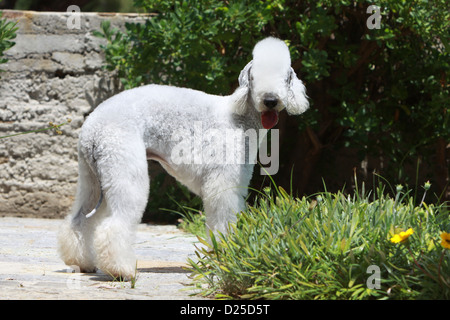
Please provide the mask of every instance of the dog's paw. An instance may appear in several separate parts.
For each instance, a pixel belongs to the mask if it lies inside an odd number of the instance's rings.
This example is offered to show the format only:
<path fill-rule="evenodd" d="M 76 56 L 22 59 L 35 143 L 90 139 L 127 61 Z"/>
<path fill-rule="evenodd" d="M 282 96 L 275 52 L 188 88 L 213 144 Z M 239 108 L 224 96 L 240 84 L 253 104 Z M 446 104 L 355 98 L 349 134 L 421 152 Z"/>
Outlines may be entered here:
<path fill-rule="evenodd" d="M 70 272 L 75 273 L 96 273 L 96 272 L 98 269 L 94 266 L 81 266 L 70 264 L 69 265 L 72 271 Z"/>
<path fill-rule="evenodd" d="M 85 268 L 80 268 L 80 271 L 78 272 L 83 273 L 96 273 L 98 269 L 95 267 L 89 267 Z"/>

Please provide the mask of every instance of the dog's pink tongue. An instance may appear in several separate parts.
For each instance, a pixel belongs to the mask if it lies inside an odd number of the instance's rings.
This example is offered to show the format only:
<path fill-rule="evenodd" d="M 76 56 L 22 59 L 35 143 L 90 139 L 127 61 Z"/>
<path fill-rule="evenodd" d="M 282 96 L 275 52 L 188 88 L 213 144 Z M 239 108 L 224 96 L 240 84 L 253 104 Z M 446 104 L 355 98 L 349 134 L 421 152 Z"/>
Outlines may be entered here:
<path fill-rule="evenodd" d="M 270 129 L 276 125 L 278 121 L 278 112 L 274 110 L 269 110 L 271 111 L 266 111 L 262 112 L 261 116 L 261 120 L 262 124 L 265 129 Z"/>

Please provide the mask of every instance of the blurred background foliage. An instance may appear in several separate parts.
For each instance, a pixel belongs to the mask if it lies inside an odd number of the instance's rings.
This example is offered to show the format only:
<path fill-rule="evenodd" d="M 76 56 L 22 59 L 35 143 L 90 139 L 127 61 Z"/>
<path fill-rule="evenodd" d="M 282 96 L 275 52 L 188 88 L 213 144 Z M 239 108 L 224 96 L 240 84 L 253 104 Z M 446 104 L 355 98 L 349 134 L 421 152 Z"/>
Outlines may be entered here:
<path fill-rule="evenodd" d="M 0 64 L 7 63 L 8 59 L 4 57 L 4 51 L 8 50 L 10 48 L 15 45 L 14 38 L 15 40 L 16 34 L 16 29 L 17 31 L 16 23 L 2 19 L 2 12 L 0 12 Z M 1 73 L 3 71 L 1 70 L 0 70 Z"/>
<path fill-rule="evenodd" d="M 328 191 L 344 190 L 350 192 L 354 189 L 354 171 L 365 185 L 375 185 L 373 173 L 379 174 L 392 184 L 400 183 L 416 188 L 428 179 L 432 184 L 429 201 L 450 200 L 449 175 L 450 160 L 449 97 L 449 66 L 450 10 L 447 0 L 421 1 L 388 0 L 372 1 L 330 0 L 314 1 L 269 0 L 265 1 L 231 0 L 227 1 L 211 0 L 172 1 L 135 0 L 133 10 L 129 5 L 131 1 L 78 1 L 82 10 L 109 11 L 129 11 L 150 13 L 149 18 L 144 24 L 127 24 L 125 30 L 120 31 L 105 23 L 96 35 L 106 37 L 108 44 L 104 47 L 108 69 L 116 71 L 126 89 L 148 83 L 166 84 L 189 87 L 215 94 L 230 94 L 236 86 L 239 72 L 251 58 L 251 50 L 257 41 L 267 36 L 274 36 L 285 40 L 291 51 L 293 67 L 306 86 L 311 105 L 310 110 L 298 117 L 282 116 L 277 127 L 280 131 L 280 171 L 273 177 L 276 183 L 297 195 L 310 194 L 321 191 L 325 181 Z M 367 21 L 373 13 L 366 11 L 371 4 L 379 6 L 381 14 L 380 28 L 368 28 Z M 259 189 L 268 182 L 255 175 L 252 185 Z M 15 7 L 28 0 L 17 0 Z M 62 7 L 64 2 L 52 1 Z M 199 202 L 188 197 L 187 202 Z M 161 193 L 157 198 L 167 198 Z M 116 7 L 108 9 L 113 2 Z"/>

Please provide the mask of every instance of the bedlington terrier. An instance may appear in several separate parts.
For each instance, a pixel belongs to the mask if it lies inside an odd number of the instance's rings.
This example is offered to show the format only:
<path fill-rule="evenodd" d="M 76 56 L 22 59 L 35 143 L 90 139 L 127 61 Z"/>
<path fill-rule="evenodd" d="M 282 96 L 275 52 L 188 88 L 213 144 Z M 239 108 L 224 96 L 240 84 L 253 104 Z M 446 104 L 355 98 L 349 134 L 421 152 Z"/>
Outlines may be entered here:
<path fill-rule="evenodd" d="M 227 233 L 228 223 L 236 221 L 236 214 L 245 209 L 245 199 L 253 170 L 255 153 L 242 157 L 242 153 L 224 155 L 227 161 L 217 161 L 218 150 L 225 148 L 230 139 L 209 138 L 206 134 L 200 135 L 194 130 L 195 126 L 206 132 L 233 132 L 233 139 L 244 146 L 245 152 L 250 148 L 244 134 L 249 130 L 271 129 L 278 123 L 278 113 L 285 108 L 290 115 L 302 114 L 309 106 L 305 91 L 305 87 L 292 68 L 289 49 L 283 41 L 270 37 L 257 43 L 253 51 L 253 58 L 240 73 L 238 88 L 230 96 L 217 96 L 190 89 L 158 85 L 147 85 L 125 91 L 101 103 L 87 119 L 81 129 L 78 146 L 79 175 L 76 198 L 72 212 L 63 223 L 58 236 L 58 250 L 61 258 L 68 266 L 77 266 L 81 272 L 94 272 L 97 268 L 114 277 L 130 279 L 135 275 L 136 259 L 132 247 L 135 230 L 141 219 L 149 194 L 149 180 L 146 161 L 150 158 L 159 162 L 165 170 L 202 199 L 208 231 Z M 188 135 L 195 136 L 193 145 L 185 142 Z M 214 161 L 207 161 L 209 156 L 213 156 Z M 198 155 L 201 149 L 204 157 Z"/>

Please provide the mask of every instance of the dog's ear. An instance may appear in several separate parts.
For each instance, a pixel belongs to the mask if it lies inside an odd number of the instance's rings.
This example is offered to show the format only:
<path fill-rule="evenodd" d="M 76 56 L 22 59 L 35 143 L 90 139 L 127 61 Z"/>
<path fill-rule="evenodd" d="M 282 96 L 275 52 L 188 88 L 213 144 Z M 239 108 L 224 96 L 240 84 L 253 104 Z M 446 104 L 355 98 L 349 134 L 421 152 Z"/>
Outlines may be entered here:
<path fill-rule="evenodd" d="M 254 61 L 250 61 L 244 68 L 240 73 L 238 80 L 239 82 L 239 86 L 250 88 L 250 78 L 251 77 L 250 73 L 253 62 Z"/>
<path fill-rule="evenodd" d="M 302 82 L 297 76 L 293 68 L 290 68 L 290 74 L 288 78 L 288 102 L 286 106 L 287 112 L 292 115 L 296 115 L 300 114 L 304 112 L 308 109 L 309 105 L 305 91 L 305 87 Z"/>
<path fill-rule="evenodd" d="M 231 100 L 232 108 L 232 112 L 241 115 L 245 114 L 247 106 L 248 96 L 250 88 L 251 80 L 251 75 L 250 73 L 252 65 L 252 61 L 250 61 L 244 68 L 240 73 L 238 80 L 239 82 L 239 87 L 235 91 L 231 97 L 232 101 Z"/>

